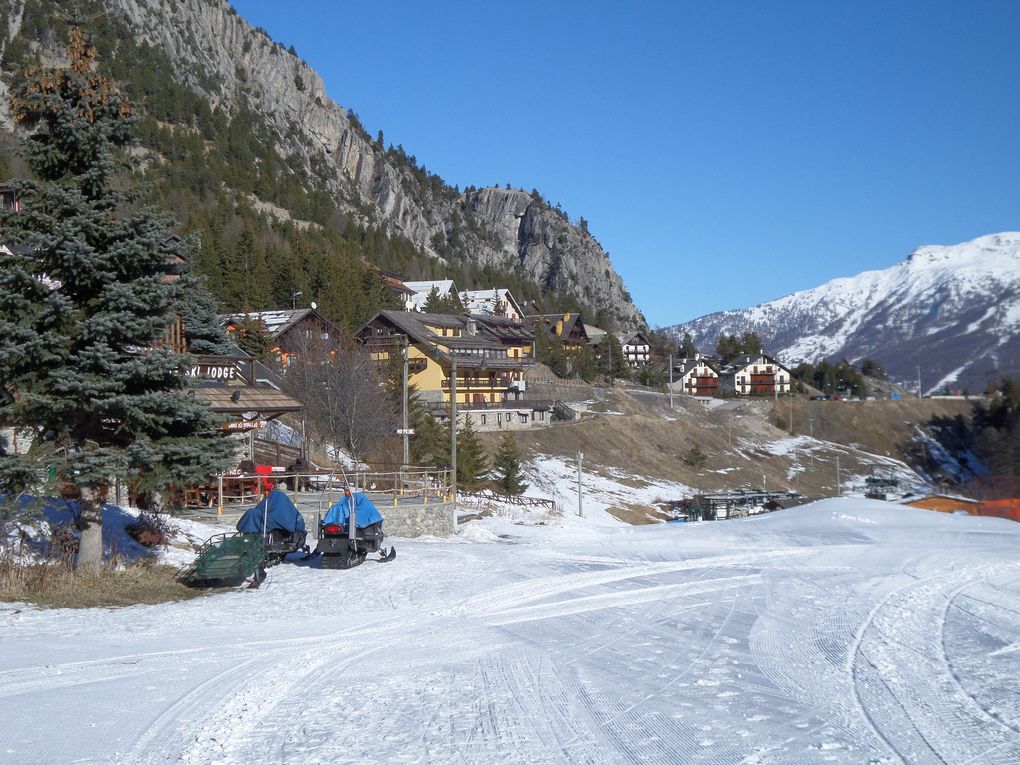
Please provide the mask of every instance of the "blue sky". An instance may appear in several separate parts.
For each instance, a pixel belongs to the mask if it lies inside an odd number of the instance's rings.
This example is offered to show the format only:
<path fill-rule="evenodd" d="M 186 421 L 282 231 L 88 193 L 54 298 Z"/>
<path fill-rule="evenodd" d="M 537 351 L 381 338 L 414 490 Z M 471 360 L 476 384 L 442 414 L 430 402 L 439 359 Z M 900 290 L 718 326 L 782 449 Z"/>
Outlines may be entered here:
<path fill-rule="evenodd" d="M 718 310 L 748 306 L 840 277 L 892 265 L 919 245 L 955 243 L 993 232 L 1020 229 L 1020 2 L 877 2 L 597 2 L 356 2 L 235 0 L 238 13 L 296 51 L 322 76 L 331 97 L 357 113 L 372 136 L 379 130 L 453 185 L 535 187 L 575 219 L 584 216 L 652 326 L 671 324 Z"/>

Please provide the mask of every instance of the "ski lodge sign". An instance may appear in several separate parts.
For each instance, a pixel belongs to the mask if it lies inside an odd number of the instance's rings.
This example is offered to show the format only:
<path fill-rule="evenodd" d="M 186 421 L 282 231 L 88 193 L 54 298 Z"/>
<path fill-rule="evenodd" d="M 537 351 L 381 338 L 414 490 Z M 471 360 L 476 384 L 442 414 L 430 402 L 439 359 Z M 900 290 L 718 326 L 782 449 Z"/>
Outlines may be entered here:
<path fill-rule="evenodd" d="M 231 384 L 254 385 L 254 379 L 253 362 L 252 358 L 216 356 L 197 356 L 195 364 L 184 372 L 186 376 L 193 379 L 199 379 Z"/>

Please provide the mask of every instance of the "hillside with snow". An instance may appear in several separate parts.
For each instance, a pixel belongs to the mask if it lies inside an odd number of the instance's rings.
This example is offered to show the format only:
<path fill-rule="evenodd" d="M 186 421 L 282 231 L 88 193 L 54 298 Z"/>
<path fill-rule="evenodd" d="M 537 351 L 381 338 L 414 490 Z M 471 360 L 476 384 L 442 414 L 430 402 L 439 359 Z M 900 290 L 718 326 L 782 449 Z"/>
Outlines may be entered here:
<path fill-rule="evenodd" d="M 1020 376 L 1020 232 L 1007 232 L 985 236 L 957 245 L 919 247 L 900 263 L 883 270 L 865 272 L 746 309 L 717 312 L 668 329 L 679 337 L 689 331 L 700 348 L 710 353 L 721 334 L 753 331 L 763 338 L 766 349 L 787 363 L 816 362 L 824 358 L 856 361 L 868 357 L 879 360 L 894 379 L 916 380 L 919 365 L 924 391 L 969 387 L 974 392 L 1004 375 Z"/>

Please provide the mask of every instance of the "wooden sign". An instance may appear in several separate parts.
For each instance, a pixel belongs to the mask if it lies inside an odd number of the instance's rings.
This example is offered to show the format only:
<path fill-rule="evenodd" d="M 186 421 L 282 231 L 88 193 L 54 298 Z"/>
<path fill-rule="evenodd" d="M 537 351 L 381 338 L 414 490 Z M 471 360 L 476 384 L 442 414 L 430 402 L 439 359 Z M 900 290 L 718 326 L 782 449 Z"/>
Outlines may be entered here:
<path fill-rule="evenodd" d="M 269 421 L 264 419 L 258 418 L 259 419 L 230 421 L 225 423 L 222 427 L 223 430 L 235 432 L 263 429 L 267 427 Z"/>

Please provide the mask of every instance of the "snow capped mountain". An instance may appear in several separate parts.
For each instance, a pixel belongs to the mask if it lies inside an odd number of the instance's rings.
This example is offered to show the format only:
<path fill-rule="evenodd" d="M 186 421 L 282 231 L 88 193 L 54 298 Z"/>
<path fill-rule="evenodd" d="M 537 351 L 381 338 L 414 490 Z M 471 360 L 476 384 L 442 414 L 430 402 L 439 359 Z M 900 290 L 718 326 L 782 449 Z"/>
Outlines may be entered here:
<path fill-rule="evenodd" d="M 689 331 L 700 349 L 712 351 L 720 335 L 753 331 L 762 337 L 766 348 L 787 363 L 815 362 L 825 358 L 846 359 L 852 362 L 868 357 L 878 360 L 894 379 L 916 379 L 919 366 L 924 391 L 969 387 L 973 392 L 1004 375 L 1020 375 L 1020 232 L 1003 232 L 956 245 L 919 247 L 901 263 L 884 270 L 864 272 L 853 277 L 836 279 L 814 289 L 802 291 L 747 309 L 718 312 L 667 329 L 678 337 Z"/>

